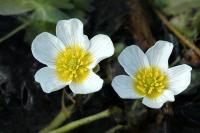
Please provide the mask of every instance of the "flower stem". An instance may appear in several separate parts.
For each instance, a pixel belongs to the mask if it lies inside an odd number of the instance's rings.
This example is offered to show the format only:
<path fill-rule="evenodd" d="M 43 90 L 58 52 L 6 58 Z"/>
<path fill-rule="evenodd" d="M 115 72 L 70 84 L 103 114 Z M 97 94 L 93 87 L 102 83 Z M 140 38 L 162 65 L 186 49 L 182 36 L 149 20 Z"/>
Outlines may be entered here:
<path fill-rule="evenodd" d="M 118 125 L 114 127 L 105 132 L 106 133 L 114 133 L 118 131 L 118 130 L 125 129 L 128 127 L 124 125 Z"/>
<path fill-rule="evenodd" d="M 83 118 L 72 122 L 62 127 L 57 129 L 50 132 L 48 133 L 65 133 L 70 131 L 74 129 L 83 125 L 85 125 L 97 120 L 108 117 L 109 116 L 112 114 L 110 110 L 108 109 L 106 110 L 105 110 L 99 113 Z"/>
<path fill-rule="evenodd" d="M 26 27 L 30 24 L 30 22 L 26 22 L 24 23 L 13 30 L 6 35 L 1 38 L 0 39 L 0 43 L 1 43 L 8 39 L 14 35 L 18 32 L 25 28 Z"/>
<path fill-rule="evenodd" d="M 70 117 L 73 112 L 73 110 L 74 106 L 72 105 L 68 107 L 67 110 L 61 109 L 61 110 L 49 125 L 40 131 L 39 133 L 47 133 L 53 129 L 57 128 L 59 126 L 66 120 Z"/>
<path fill-rule="evenodd" d="M 51 123 L 46 127 L 39 132 L 40 133 L 46 133 L 51 130 L 54 129 L 60 125 L 67 119 L 67 115 L 62 111 L 60 111 L 58 115 L 57 113 L 57 115 Z"/>
<path fill-rule="evenodd" d="M 74 104 L 70 105 L 71 106 L 66 107 L 64 103 L 65 90 L 63 90 L 63 94 L 61 100 L 61 108 L 62 106 L 61 110 L 49 125 L 40 131 L 39 133 L 47 133 L 52 130 L 58 127 L 62 124 L 63 124 L 63 122 L 67 120 L 71 115 L 74 111 L 75 107 L 74 109 Z"/>

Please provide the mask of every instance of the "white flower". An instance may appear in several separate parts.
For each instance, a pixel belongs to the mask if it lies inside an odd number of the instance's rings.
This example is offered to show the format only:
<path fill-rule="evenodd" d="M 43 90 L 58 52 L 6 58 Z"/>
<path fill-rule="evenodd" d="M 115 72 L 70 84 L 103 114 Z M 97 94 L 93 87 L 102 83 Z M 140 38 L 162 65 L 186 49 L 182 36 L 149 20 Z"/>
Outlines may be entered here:
<path fill-rule="evenodd" d="M 83 25 L 81 21 L 75 18 L 73 19 L 65 20 L 61 20 L 57 23 L 56 30 L 56 36 L 46 32 L 40 34 L 33 40 L 31 49 L 34 57 L 39 61 L 48 66 L 43 68 L 42 68 L 36 72 L 35 76 L 35 80 L 40 83 L 42 88 L 44 92 L 49 93 L 60 89 L 68 85 L 72 92 L 76 94 L 85 94 L 95 92 L 101 89 L 103 84 L 103 80 L 99 76 L 95 74 L 92 70 L 100 61 L 113 55 L 114 53 L 114 49 L 113 44 L 111 40 L 108 36 L 100 34 L 95 36 L 90 40 L 88 38 L 83 32 Z"/>
<path fill-rule="evenodd" d="M 129 76 L 123 75 L 116 76 L 112 81 L 112 85 L 117 94 L 122 98 L 127 99 L 136 99 L 143 98 L 142 103 L 147 106 L 153 108 L 161 108 L 164 103 L 168 101 L 174 101 L 174 96 L 182 92 L 187 88 L 190 83 L 191 79 L 191 72 L 192 68 L 186 64 L 180 65 L 170 68 L 168 68 L 168 60 L 173 48 L 173 44 L 166 41 L 157 41 L 153 47 L 152 47 L 145 53 L 136 45 L 129 46 L 122 51 L 118 58 L 119 62 L 123 67 L 125 71 Z"/>

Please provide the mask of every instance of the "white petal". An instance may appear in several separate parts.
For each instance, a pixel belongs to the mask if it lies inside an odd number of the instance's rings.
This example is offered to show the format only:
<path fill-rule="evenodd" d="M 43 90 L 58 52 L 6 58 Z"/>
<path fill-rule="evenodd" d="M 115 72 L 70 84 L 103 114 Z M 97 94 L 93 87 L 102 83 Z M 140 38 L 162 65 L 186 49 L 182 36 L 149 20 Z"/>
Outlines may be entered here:
<path fill-rule="evenodd" d="M 146 56 L 142 50 L 137 46 L 136 45 L 132 45 L 130 46 L 129 46 L 122 51 L 118 58 L 119 62 L 123 67 L 126 72 L 127 73 L 132 77 L 133 77 L 135 73 L 139 68 L 148 67 L 149 65 L 148 60 Z"/>
<path fill-rule="evenodd" d="M 149 49 L 148 50 L 146 53 L 147 57 L 148 57 L 149 63 L 152 66 L 157 66 L 162 69 L 165 70 L 169 69 L 168 68 L 168 60 L 172 52 L 173 46 L 173 44 L 169 42 L 165 41 L 160 41 L 162 40 L 158 41 L 157 41 L 154 46 L 153 46 Z"/>
<path fill-rule="evenodd" d="M 88 50 L 90 45 L 91 45 L 90 41 L 87 35 L 82 36 L 84 37 L 83 43 L 86 50 Z"/>
<path fill-rule="evenodd" d="M 45 68 L 42 68 L 36 72 L 35 76 L 35 80 L 40 83 L 41 86 L 43 91 L 47 93 L 50 93 L 61 89 L 70 83 L 64 83 L 58 80 L 56 76 L 55 70 L 51 68 L 47 67 L 43 67 Z"/>
<path fill-rule="evenodd" d="M 83 24 L 79 19 L 73 18 L 72 19 L 66 20 L 62 20 L 58 21 L 57 25 L 56 26 L 56 34 L 57 36 L 66 46 L 71 45 L 79 45 L 83 48 L 88 49 L 89 45 L 86 43 L 85 42 L 85 37 L 86 37 L 83 33 Z"/>
<path fill-rule="evenodd" d="M 93 68 L 102 60 L 111 56 L 114 54 L 114 47 L 112 42 L 109 36 L 101 34 L 95 36 L 90 40 L 91 42 L 91 44 L 89 48 L 89 52 L 93 55 L 94 61 L 94 63 L 89 67 Z"/>
<path fill-rule="evenodd" d="M 85 94 L 92 93 L 98 91 L 102 88 L 103 84 L 103 80 L 97 75 L 93 72 L 91 71 L 88 76 L 86 80 L 82 83 L 78 84 L 80 83 L 76 83 L 72 82 L 69 86 L 73 93 L 78 94 Z"/>
<path fill-rule="evenodd" d="M 169 69 L 168 68 L 169 84 L 169 89 L 173 91 L 174 93 L 174 95 L 176 95 L 184 91 L 189 85 L 191 81 L 191 72 L 192 68 L 190 66 L 183 64 L 185 65 L 181 65 L 173 67 Z"/>
<path fill-rule="evenodd" d="M 143 98 L 142 103 L 147 106 L 151 108 L 157 109 L 162 107 L 164 103 L 168 101 L 173 102 L 175 100 L 174 97 L 173 92 L 169 90 L 165 90 L 162 95 L 157 98 L 153 99 L 152 99 L 145 97 Z"/>
<path fill-rule="evenodd" d="M 119 75 L 121 76 L 117 76 L 113 79 L 112 83 L 112 86 L 116 92 L 121 98 L 128 99 L 133 99 L 142 98 L 142 96 L 141 96 L 134 91 L 133 86 L 133 79 L 129 76 L 123 75 Z"/>
<path fill-rule="evenodd" d="M 55 58 L 58 53 L 58 52 L 62 51 L 65 47 L 63 43 L 56 37 L 53 35 L 46 32 L 44 32 L 40 34 L 33 40 L 31 48 L 33 56 L 39 61 L 49 66 L 50 67 L 54 67 L 55 62 Z"/>

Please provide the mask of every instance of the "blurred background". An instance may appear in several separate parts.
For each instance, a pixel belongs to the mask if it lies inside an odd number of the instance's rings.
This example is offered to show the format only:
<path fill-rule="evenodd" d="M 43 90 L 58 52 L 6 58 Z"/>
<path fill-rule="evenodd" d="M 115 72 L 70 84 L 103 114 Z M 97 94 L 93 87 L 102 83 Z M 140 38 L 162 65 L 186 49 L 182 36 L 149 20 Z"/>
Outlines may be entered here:
<path fill-rule="evenodd" d="M 0 133 L 36 133 L 40 131 L 50 123 L 61 110 L 66 114 L 63 117 L 62 126 L 75 120 L 100 112 L 108 108 L 116 107 L 121 111 L 110 116 L 110 117 L 96 121 L 73 130 L 70 132 L 77 133 L 200 133 L 200 83 L 199 79 L 200 75 L 200 0 L 0 0 Z M 39 84 L 34 81 L 34 75 L 37 70 L 44 66 L 33 58 L 30 47 L 33 39 L 40 33 L 46 31 L 55 34 L 55 25 L 58 20 L 73 18 L 75 17 L 80 19 L 85 23 L 84 32 L 90 38 L 97 34 L 101 33 L 109 35 L 113 40 L 115 47 L 115 54 L 112 58 L 102 61 L 98 73 L 105 81 L 104 86 L 101 91 L 92 94 L 84 95 L 73 95 L 68 88 L 49 94 L 44 93 Z M 171 103 L 166 103 L 161 109 L 157 110 L 150 109 L 139 103 L 135 104 L 134 100 L 121 100 L 114 91 L 110 84 L 113 76 L 125 73 L 117 61 L 118 54 L 127 46 L 133 44 L 137 44 L 145 51 L 154 44 L 156 40 L 165 40 L 174 43 L 174 49 L 170 59 L 170 66 L 186 63 L 193 67 L 191 84 L 185 92 L 177 96 L 175 102 Z"/>

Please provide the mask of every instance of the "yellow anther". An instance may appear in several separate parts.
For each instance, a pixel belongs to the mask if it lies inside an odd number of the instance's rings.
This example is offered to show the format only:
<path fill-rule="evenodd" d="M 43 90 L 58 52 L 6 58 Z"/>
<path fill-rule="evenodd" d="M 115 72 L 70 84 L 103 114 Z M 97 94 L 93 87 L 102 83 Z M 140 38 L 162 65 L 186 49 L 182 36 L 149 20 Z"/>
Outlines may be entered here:
<path fill-rule="evenodd" d="M 137 75 L 138 80 L 139 79 L 142 79 L 141 75 Z"/>
<path fill-rule="evenodd" d="M 159 72 L 157 71 L 155 71 L 155 77 L 158 77 L 159 76 Z"/>
<path fill-rule="evenodd" d="M 162 94 L 165 89 L 167 89 L 168 85 L 168 79 L 166 74 L 162 72 L 159 68 L 153 67 L 149 67 L 147 68 L 143 68 L 138 70 L 138 72 L 136 72 L 135 77 L 133 81 L 133 87 L 137 93 L 138 92 L 141 95 L 146 96 L 153 99 L 156 98 Z"/>
<path fill-rule="evenodd" d="M 165 77 L 163 76 L 159 76 L 158 81 L 160 81 L 164 80 Z"/>
<path fill-rule="evenodd" d="M 141 81 L 137 82 L 140 83 L 138 84 L 142 86 L 143 84 Z"/>
<path fill-rule="evenodd" d="M 72 81 L 78 83 L 80 83 L 84 81 L 87 77 L 89 73 L 88 69 L 87 69 L 92 62 L 93 59 L 92 58 L 91 54 L 83 49 L 78 45 L 74 45 L 70 47 L 68 47 L 66 48 L 57 55 L 56 60 L 56 73 L 59 79 L 64 82 L 68 81 Z M 84 63 L 87 62 L 89 63 Z"/>
<path fill-rule="evenodd" d="M 154 87 L 150 87 L 147 93 L 150 94 L 151 94 L 152 90 L 153 92 Z"/>
<path fill-rule="evenodd" d="M 144 87 L 143 89 L 142 87 L 138 85 L 137 87 L 141 92 L 145 93 Z"/>

